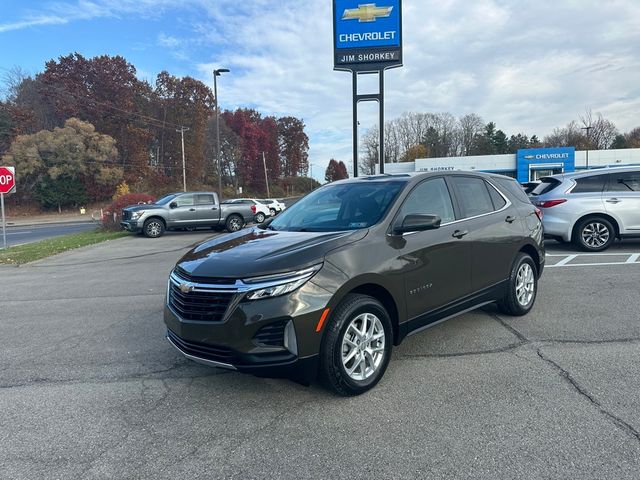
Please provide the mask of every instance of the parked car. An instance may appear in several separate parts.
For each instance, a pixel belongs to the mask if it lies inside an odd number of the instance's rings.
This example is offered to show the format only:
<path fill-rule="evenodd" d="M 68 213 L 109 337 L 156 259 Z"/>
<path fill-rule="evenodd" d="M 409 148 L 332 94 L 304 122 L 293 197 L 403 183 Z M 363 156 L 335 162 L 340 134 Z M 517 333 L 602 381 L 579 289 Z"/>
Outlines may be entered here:
<path fill-rule="evenodd" d="M 275 199 L 258 199 L 259 202 L 267 206 L 270 210 L 272 216 L 274 216 L 286 209 L 286 205 L 283 203 Z"/>
<path fill-rule="evenodd" d="M 520 185 L 524 188 L 524 192 L 528 194 L 530 193 L 541 183 L 539 182 L 541 181 L 538 180 L 534 181 L 526 182 Z"/>
<path fill-rule="evenodd" d="M 371 389 L 385 373 L 393 345 L 399 345 L 405 337 L 455 316 L 495 301 L 507 315 L 524 315 L 533 308 L 545 259 L 540 213 L 515 180 L 503 176 L 477 173 L 451 172 L 371 176 L 334 182 L 313 191 L 268 223 L 213 239 L 194 248 L 179 261 L 169 276 L 164 314 L 168 339 L 184 356 L 203 364 L 266 376 L 285 376 L 307 384 L 318 375 L 329 388 L 342 395 L 356 395 Z"/>
<path fill-rule="evenodd" d="M 238 231 L 249 221 L 253 220 L 254 214 L 249 205 L 228 205 L 224 203 L 220 204 L 216 192 L 185 192 L 167 195 L 153 204 L 147 204 L 130 206 L 123 209 L 121 226 L 130 232 L 141 233 L 150 238 L 156 238 L 162 236 L 165 230 L 186 229 L 190 230 L 200 227 L 225 229 L 230 232 Z"/>
<path fill-rule="evenodd" d="M 233 199 L 223 202 L 223 204 L 229 204 L 238 205 L 238 204 L 251 206 L 250 207 L 255 217 L 255 222 L 260 223 L 264 222 L 266 218 L 272 215 L 270 208 L 259 200 L 254 199 L 250 198 L 240 198 L 238 199 Z"/>
<path fill-rule="evenodd" d="M 534 204 L 543 210 L 545 234 L 563 242 L 572 242 L 578 247 L 588 251 L 602 251 L 610 247 L 616 238 L 640 237 L 640 167 L 612 167 L 552 176 L 541 178 L 541 184 L 530 193 Z"/>

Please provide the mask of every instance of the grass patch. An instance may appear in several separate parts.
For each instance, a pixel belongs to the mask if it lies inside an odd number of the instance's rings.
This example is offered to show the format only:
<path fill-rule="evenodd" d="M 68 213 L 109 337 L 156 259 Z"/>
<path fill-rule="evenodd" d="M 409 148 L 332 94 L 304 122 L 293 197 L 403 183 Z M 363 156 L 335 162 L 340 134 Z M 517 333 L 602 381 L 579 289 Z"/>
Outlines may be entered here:
<path fill-rule="evenodd" d="M 109 240 L 127 236 L 127 232 L 112 232 L 96 230 L 98 231 L 85 232 L 57 237 L 23 245 L 15 246 L 0 250 L 0 264 L 22 264 L 31 262 L 77 248 L 102 242 Z"/>

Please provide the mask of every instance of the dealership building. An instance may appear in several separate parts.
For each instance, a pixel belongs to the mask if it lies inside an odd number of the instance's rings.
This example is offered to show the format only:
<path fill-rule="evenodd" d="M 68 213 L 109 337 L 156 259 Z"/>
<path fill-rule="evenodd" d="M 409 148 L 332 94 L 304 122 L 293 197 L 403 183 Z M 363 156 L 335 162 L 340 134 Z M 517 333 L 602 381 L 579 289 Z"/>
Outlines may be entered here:
<path fill-rule="evenodd" d="M 429 172 L 459 170 L 491 172 L 510 176 L 523 183 L 536 180 L 544 176 L 577 171 L 589 168 L 598 168 L 610 166 L 640 165 L 640 148 L 628 149 L 576 151 L 574 147 L 561 147 L 555 148 L 521 149 L 515 154 L 487 155 L 475 156 L 428 158 L 418 159 L 413 162 L 385 163 L 385 173 Z"/>

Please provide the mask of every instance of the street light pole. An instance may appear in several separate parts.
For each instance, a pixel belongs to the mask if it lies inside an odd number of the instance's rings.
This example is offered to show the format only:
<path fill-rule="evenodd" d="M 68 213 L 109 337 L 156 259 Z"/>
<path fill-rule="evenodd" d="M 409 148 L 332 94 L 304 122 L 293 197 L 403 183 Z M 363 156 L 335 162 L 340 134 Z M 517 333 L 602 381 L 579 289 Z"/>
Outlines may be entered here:
<path fill-rule="evenodd" d="M 189 130 L 190 129 L 183 126 L 181 126 L 179 130 L 175 130 L 181 133 L 182 155 L 182 160 L 183 182 L 183 191 L 187 192 L 186 183 L 186 168 L 185 155 L 184 136 L 184 132 Z"/>
<path fill-rule="evenodd" d="M 270 198 L 269 186 L 268 179 L 266 163 L 265 154 L 266 153 L 262 152 L 263 162 L 265 177 L 266 188 L 267 194 L 267 198 Z"/>
<path fill-rule="evenodd" d="M 589 152 L 590 142 L 589 133 L 592 128 L 591 124 L 590 126 L 581 127 L 581 129 L 586 130 L 587 140 L 586 160 L 586 169 L 589 169 Z"/>
<path fill-rule="evenodd" d="M 215 109 L 216 131 L 216 160 L 218 172 L 218 197 L 220 202 L 222 199 L 222 176 L 220 154 L 220 136 L 219 121 L 218 104 L 217 81 L 217 76 L 219 76 L 223 73 L 227 73 L 231 70 L 224 68 L 220 69 L 216 69 L 213 71 L 214 83 L 214 93 Z"/>

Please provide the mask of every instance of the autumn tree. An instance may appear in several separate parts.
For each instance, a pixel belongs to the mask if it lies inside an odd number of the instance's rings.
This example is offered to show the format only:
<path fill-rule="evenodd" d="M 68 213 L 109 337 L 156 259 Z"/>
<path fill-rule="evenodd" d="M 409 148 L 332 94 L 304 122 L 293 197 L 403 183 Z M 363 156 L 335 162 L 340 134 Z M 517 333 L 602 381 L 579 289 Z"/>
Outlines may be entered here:
<path fill-rule="evenodd" d="M 346 166 L 343 161 L 337 161 L 334 159 L 330 159 L 329 163 L 325 172 L 325 180 L 328 182 L 332 182 L 334 181 L 348 178 L 348 174 Z"/>
<path fill-rule="evenodd" d="M 59 210 L 63 205 L 76 204 L 89 199 L 101 199 L 108 198 L 123 177 L 122 168 L 115 163 L 118 157 L 115 140 L 109 136 L 98 133 L 91 124 L 71 117 L 62 128 L 56 127 L 53 131 L 45 130 L 30 135 L 18 136 L 2 159 L 3 163 L 14 166 L 20 174 L 17 178 L 19 192 L 36 192 L 43 206 L 57 206 Z"/>
<path fill-rule="evenodd" d="M 282 117 L 277 120 L 277 130 L 281 168 L 282 174 L 286 177 L 291 177 L 307 174 L 309 167 L 308 159 L 309 139 L 304 130 L 304 124 L 302 120 L 291 116 Z"/>

